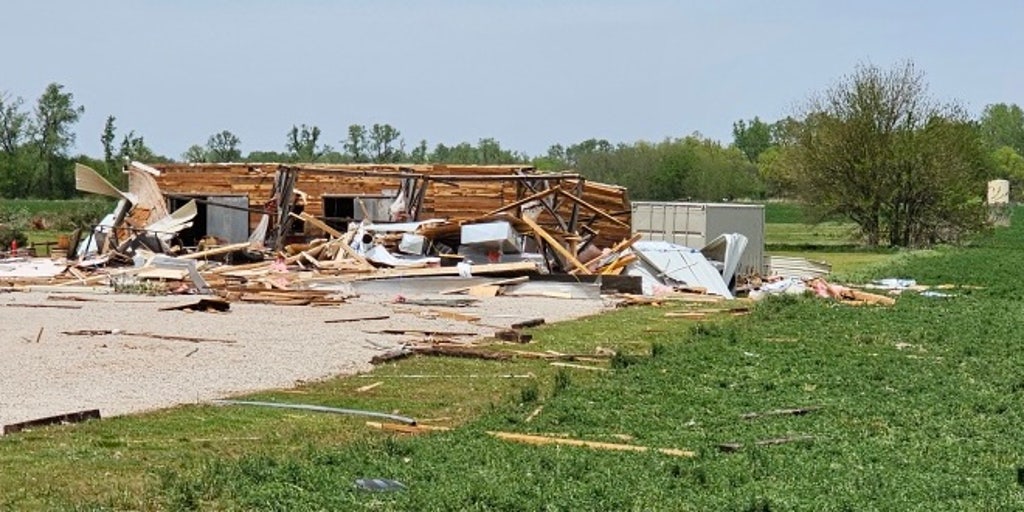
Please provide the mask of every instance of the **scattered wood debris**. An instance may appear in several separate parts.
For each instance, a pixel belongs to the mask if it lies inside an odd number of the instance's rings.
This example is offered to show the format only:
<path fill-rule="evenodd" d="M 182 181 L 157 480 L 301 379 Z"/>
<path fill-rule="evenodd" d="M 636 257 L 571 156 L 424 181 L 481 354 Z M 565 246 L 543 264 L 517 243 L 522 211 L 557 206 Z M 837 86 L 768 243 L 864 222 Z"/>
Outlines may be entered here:
<path fill-rule="evenodd" d="M 363 393 L 371 390 L 382 385 L 384 381 L 379 381 L 374 383 L 363 386 L 356 389 L 356 392 Z"/>
<path fill-rule="evenodd" d="M 527 328 L 536 327 L 544 324 L 546 319 L 540 318 L 535 318 L 527 320 L 518 322 L 511 324 L 510 329 L 517 330 Z"/>
<path fill-rule="evenodd" d="M 83 306 L 67 305 L 50 304 L 18 303 L 10 302 L 2 304 L 4 307 L 27 308 L 39 308 L 60 309 L 77 310 L 82 309 Z"/>
<path fill-rule="evenodd" d="M 800 435 L 798 436 L 794 436 L 766 439 L 754 442 L 753 445 L 758 446 L 768 446 L 786 444 L 796 442 L 805 442 L 815 440 L 814 436 L 806 435 Z M 734 442 L 728 443 L 721 443 L 717 445 L 720 450 L 724 452 L 735 452 L 741 450 L 744 446 L 742 443 Z"/>
<path fill-rule="evenodd" d="M 62 301 L 85 302 L 94 302 L 99 299 L 73 295 L 48 295 L 46 300 L 57 301 Z"/>
<path fill-rule="evenodd" d="M 451 431 L 450 427 L 431 425 L 418 424 L 412 425 L 396 423 L 373 422 L 367 421 L 366 426 L 368 427 L 391 432 L 395 432 L 407 434 L 418 434 L 436 432 Z"/>
<path fill-rule="evenodd" d="M 368 321 L 383 320 L 391 318 L 390 315 L 368 315 L 370 316 L 354 317 L 325 320 L 324 323 L 340 323 L 359 322 Z"/>
<path fill-rule="evenodd" d="M 575 364 L 571 363 L 561 362 L 555 361 L 555 362 L 548 363 L 552 366 L 574 369 L 593 371 L 607 372 L 612 370 L 607 368 Z"/>
<path fill-rule="evenodd" d="M 119 329 L 82 329 L 74 331 L 62 331 L 61 334 L 73 336 L 95 336 L 114 335 L 140 337 L 173 341 L 181 341 L 193 343 L 210 342 L 216 343 L 231 344 L 237 343 L 233 340 L 211 338 L 170 335 L 157 334 L 146 332 L 138 332 L 126 331 Z"/>
<path fill-rule="evenodd" d="M 778 409 L 762 412 L 752 412 L 741 415 L 741 419 L 750 420 L 769 416 L 804 415 L 821 409 L 821 406 L 806 406 L 808 407 L 790 408 Z"/>
<path fill-rule="evenodd" d="M 203 298 L 194 303 L 185 304 L 181 305 L 164 307 L 159 309 L 159 311 L 189 311 L 212 312 L 226 312 L 230 310 L 230 304 L 227 300 L 220 298 Z"/>
<path fill-rule="evenodd" d="M 101 415 L 99 409 L 91 409 L 52 416 L 4 425 L 2 434 L 7 435 L 33 428 L 54 425 L 59 425 L 83 422 L 92 419 L 100 419 Z"/>
<path fill-rule="evenodd" d="M 496 431 L 487 431 L 488 434 L 503 440 L 528 444 L 541 445 L 565 445 L 585 447 L 601 450 L 644 452 L 652 450 L 668 455 L 682 457 L 695 457 L 696 453 L 692 451 L 667 448 L 652 448 L 645 446 L 590 441 L 561 437 L 555 437 Z"/>
<path fill-rule="evenodd" d="M 509 329 L 505 330 L 496 331 L 494 337 L 498 340 L 515 343 L 528 343 L 532 341 L 534 335 L 530 334 L 524 333 L 517 329 Z"/>

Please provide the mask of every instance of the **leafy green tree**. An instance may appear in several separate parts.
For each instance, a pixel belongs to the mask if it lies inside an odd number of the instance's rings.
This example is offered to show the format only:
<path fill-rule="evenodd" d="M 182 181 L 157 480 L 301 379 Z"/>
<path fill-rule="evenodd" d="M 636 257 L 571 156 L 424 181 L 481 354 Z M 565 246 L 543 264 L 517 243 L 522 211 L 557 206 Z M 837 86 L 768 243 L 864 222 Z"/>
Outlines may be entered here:
<path fill-rule="evenodd" d="M 358 163 L 364 163 L 370 161 L 367 155 L 368 147 L 368 135 L 365 126 L 355 124 L 348 126 L 348 138 L 341 142 L 345 154 L 351 162 Z"/>
<path fill-rule="evenodd" d="M 1019 154 L 1024 154 L 1024 111 L 1016 104 L 999 103 L 986 106 L 979 121 L 979 127 L 983 139 L 990 148 L 996 149 L 1006 146 L 1011 148 Z"/>
<path fill-rule="evenodd" d="M 309 127 L 304 124 L 299 127 L 293 126 L 288 133 L 286 147 L 290 154 L 291 158 L 298 162 L 315 162 L 334 149 L 327 145 L 322 145 L 318 142 L 322 131 L 316 126 Z"/>
<path fill-rule="evenodd" d="M 122 162 L 129 161 L 137 161 L 145 163 L 151 163 L 167 160 L 156 155 L 145 143 L 144 137 L 136 134 L 134 130 L 132 130 L 122 138 L 120 148 L 117 156 Z"/>
<path fill-rule="evenodd" d="M 741 120 L 733 123 L 733 145 L 741 151 L 751 163 L 756 163 L 759 156 L 773 145 L 772 134 L 772 126 L 756 117 L 749 121 Z"/>
<path fill-rule="evenodd" d="M 33 156 L 28 154 L 25 147 L 30 138 L 32 129 L 30 115 L 22 109 L 24 102 L 22 98 L 11 98 L 5 93 L 0 93 L 0 196 L 13 197 L 24 197 L 29 194 L 32 184 L 32 173 L 25 171 L 34 167 L 28 160 Z"/>
<path fill-rule="evenodd" d="M 409 160 L 413 163 L 418 164 L 422 164 L 427 162 L 429 151 L 426 140 L 421 140 L 417 146 L 409 153 Z"/>
<path fill-rule="evenodd" d="M 403 143 L 400 138 L 400 132 L 389 124 L 379 124 L 375 123 L 370 128 L 367 142 L 368 152 L 372 161 L 376 163 L 393 163 L 402 160 L 404 156 Z"/>
<path fill-rule="evenodd" d="M 115 116 L 111 115 L 107 117 L 101 137 L 101 141 L 104 151 L 104 161 L 108 173 L 112 172 L 117 167 L 117 163 L 114 159 L 115 155 L 114 150 L 114 141 L 116 138 Z"/>
<path fill-rule="evenodd" d="M 1011 194 L 1015 200 L 1021 196 L 1021 192 L 1024 187 L 1024 157 L 1010 146 L 1003 146 L 992 152 L 992 157 L 995 167 L 995 177 L 1006 179 L 1011 182 Z"/>
<path fill-rule="evenodd" d="M 207 152 L 206 148 L 198 144 L 193 144 L 181 155 L 181 159 L 185 162 L 190 163 L 202 163 L 207 161 Z M 254 161 L 250 155 L 249 161 Z"/>
<path fill-rule="evenodd" d="M 35 111 L 35 135 L 33 143 L 38 152 L 39 163 L 41 170 L 42 179 L 37 182 L 38 191 L 45 197 L 69 197 L 74 191 L 71 160 L 67 156 L 67 152 L 75 143 L 75 135 L 72 128 L 84 112 L 84 106 L 75 106 L 72 92 L 65 92 L 62 84 L 50 83 L 38 100 Z"/>
<path fill-rule="evenodd" d="M 226 129 L 209 137 L 206 146 L 206 159 L 210 162 L 237 162 L 241 160 L 240 139 L 234 134 Z"/>
<path fill-rule="evenodd" d="M 817 206 L 819 213 L 843 215 L 859 225 L 869 246 L 885 242 L 893 246 L 917 247 L 939 242 L 954 242 L 985 225 L 985 213 L 981 198 L 989 171 L 986 152 L 978 133 L 960 109 L 936 103 L 928 94 L 924 77 L 910 62 L 889 70 L 864 65 L 809 102 L 807 112 L 785 148 L 799 195 L 807 204 Z"/>

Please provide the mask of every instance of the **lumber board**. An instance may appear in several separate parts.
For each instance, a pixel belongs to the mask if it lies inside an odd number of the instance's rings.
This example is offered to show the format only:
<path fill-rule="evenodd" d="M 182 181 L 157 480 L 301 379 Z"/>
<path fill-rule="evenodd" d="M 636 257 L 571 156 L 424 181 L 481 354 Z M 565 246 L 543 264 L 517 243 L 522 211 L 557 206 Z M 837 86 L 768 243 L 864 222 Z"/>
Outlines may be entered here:
<path fill-rule="evenodd" d="M 566 259 L 566 261 L 574 266 L 585 274 L 589 275 L 592 273 L 581 262 L 549 233 L 534 221 L 528 217 L 521 218 L 535 233 L 543 239 L 559 254 Z"/>
<path fill-rule="evenodd" d="M 8 435 L 32 428 L 44 426 L 83 422 L 90 419 L 100 419 L 101 415 L 99 409 L 90 409 L 76 412 L 62 414 L 4 425 L 3 430 L 3 435 Z"/>
<path fill-rule="evenodd" d="M 380 270 L 370 275 L 358 276 L 353 280 L 366 280 L 421 276 L 449 276 L 461 274 L 458 267 L 429 267 L 427 268 Z M 508 273 L 537 272 L 537 265 L 532 262 L 514 262 L 510 263 L 501 263 L 474 265 L 470 266 L 470 274 L 477 275 Z"/>
<path fill-rule="evenodd" d="M 584 447 L 601 450 L 645 452 L 653 449 L 646 446 L 590 441 L 570 438 L 535 435 L 496 431 L 487 431 L 488 434 L 502 440 L 535 445 L 564 445 Z M 692 451 L 668 448 L 654 448 L 657 452 L 668 455 L 682 457 L 695 457 L 696 453 Z"/>
<path fill-rule="evenodd" d="M 231 244 L 211 249 L 183 255 L 176 257 L 179 259 L 191 260 L 192 259 L 203 259 L 213 256 L 226 254 L 246 249 L 250 247 L 249 242 L 240 242 L 242 243 Z"/>

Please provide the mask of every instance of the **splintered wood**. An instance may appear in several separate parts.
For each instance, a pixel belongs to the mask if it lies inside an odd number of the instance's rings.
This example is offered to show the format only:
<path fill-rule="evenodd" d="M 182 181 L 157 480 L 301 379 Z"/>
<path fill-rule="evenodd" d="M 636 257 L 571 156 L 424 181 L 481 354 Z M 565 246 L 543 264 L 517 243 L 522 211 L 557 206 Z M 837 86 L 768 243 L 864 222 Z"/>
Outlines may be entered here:
<path fill-rule="evenodd" d="M 90 168 L 76 169 L 76 181 L 81 190 L 124 199 L 124 206 L 114 213 L 113 232 L 86 261 L 63 263 L 55 275 L 24 280 L 16 284 L 107 285 L 152 293 L 215 293 L 230 302 L 321 306 L 343 304 L 344 298 L 315 290 L 318 283 L 333 280 L 332 284 L 365 280 L 448 276 L 497 277 L 489 283 L 453 288 L 442 293 L 489 297 L 501 295 L 507 286 L 523 283 L 532 275 L 573 271 L 581 274 L 616 275 L 637 258 L 628 251 L 637 238 L 630 234 L 630 205 L 624 188 L 591 182 L 574 173 L 542 173 L 529 166 L 512 165 L 282 164 L 159 164 L 151 167 L 132 163 L 128 193 L 119 190 Z M 471 259 L 457 254 L 464 227 L 485 222 L 505 222 L 514 230 L 516 243 L 528 246 L 525 236 L 535 236 L 540 246 L 518 249 L 540 252 L 541 258 L 502 262 L 500 257 Z M 209 205 L 246 213 L 250 235 L 245 242 L 221 239 L 213 233 L 187 233 L 183 231 L 201 211 L 197 205 Z M 78 308 L 71 305 L 5 305 L 9 307 Z M 570 294 L 555 291 L 542 293 L 548 297 L 579 298 Z M 166 207 L 168 198 L 185 205 L 170 213 Z M 218 303 L 183 310 L 221 310 Z M 347 217 L 340 217 L 333 201 L 341 202 Z"/>

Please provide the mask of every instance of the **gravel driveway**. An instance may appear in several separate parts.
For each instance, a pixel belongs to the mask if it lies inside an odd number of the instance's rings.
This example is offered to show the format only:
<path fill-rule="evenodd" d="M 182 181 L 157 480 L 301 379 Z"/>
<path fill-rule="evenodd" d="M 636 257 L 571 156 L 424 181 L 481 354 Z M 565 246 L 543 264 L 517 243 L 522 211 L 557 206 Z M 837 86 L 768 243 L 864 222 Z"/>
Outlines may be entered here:
<path fill-rule="evenodd" d="M 603 301 L 516 297 L 483 298 L 477 305 L 451 310 L 481 316 L 480 325 L 460 321 L 424 318 L 421 312 L 436 308 L 393 304 L 389 295 L 364 295 L 338 307 L 282 306 L 236 303 L 225 313 L 158 311 L 161 307 L 196 302 L 197 296 L 150 297 L 133 295 L 76 295 L 89 301 L 52 300 L 69 294 L 13 292 L 0 294 L 0 425 L 87 409 L 99 409 L 104 417 L 145 411 L 261 390 L 292 387 L 302 382 L 368 371 L 371 357 L 414 337 L 365 333 L 384 329 L 411 328 L 476 332 L 485 337 L 496 329 L 527 318 L 542 317 L 551 322 L 598 313 L 604 309 Z M 70 336 L 60 332 L 85 329 L 135 332 L 231 340 L 236 343 L 170 341 L 127 335 Z M 324 320 L 390 314 L 386 320 L 328 324 Z M 19 307 L 23 305 L 42 305 L 50 307 Z"/>

